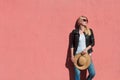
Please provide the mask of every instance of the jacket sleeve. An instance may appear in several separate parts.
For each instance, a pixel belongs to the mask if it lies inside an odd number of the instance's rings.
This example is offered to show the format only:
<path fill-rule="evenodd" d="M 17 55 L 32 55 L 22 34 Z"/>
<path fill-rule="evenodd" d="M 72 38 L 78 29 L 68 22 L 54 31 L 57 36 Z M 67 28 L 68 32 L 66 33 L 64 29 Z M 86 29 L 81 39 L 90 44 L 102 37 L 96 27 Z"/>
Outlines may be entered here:
<path fill-rule="evenodd" d="M 74 48 L 74 29 L 70 34 L 69 40 L 70 42 L 70 48 Z"/>
<path fill-rule="evenodd" d="M 91 46 L 93 47 L 95 44 L 94 34 L 92 29 L 90 27 L 91 35 L 90 37 L 91 41 Z"/>

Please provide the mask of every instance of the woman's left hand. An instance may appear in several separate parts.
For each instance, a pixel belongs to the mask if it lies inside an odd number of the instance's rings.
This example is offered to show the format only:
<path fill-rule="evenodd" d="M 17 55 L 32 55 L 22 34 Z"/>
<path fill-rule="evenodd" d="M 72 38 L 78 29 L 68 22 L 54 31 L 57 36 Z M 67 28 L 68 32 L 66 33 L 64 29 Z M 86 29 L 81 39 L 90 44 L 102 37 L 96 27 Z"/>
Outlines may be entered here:
<path fill-rule="evenodd" d="M 87 52 L 87 48 L 85 48 L 82 52 L 82 54 L 85 54 Z"/>

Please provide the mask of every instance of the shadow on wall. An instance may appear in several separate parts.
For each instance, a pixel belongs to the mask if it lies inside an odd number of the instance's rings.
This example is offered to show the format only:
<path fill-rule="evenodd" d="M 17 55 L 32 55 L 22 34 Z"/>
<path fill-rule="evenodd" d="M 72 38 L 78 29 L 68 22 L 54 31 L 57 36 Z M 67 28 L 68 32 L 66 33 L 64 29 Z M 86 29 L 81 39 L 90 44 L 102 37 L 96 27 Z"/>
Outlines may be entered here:
<path fill-rule="evenodd" d="M 70 42 L 71 38 L 70 40 L 71 36 L 71 32 L 69 35 L 69 41 L 68 48 L 67 52 L 66 61 L 65 65 L 69 72 L 69 80 L 75 80 L 75 74 L 74 69 L 74 65 L 71 60 L 71 55 L 70 46 Z M 86 80 L 86 78 L 87 70 L 83 70 L 82 72 L 81 70 L 81 75 L 80 76 L 81 80 Z"/>

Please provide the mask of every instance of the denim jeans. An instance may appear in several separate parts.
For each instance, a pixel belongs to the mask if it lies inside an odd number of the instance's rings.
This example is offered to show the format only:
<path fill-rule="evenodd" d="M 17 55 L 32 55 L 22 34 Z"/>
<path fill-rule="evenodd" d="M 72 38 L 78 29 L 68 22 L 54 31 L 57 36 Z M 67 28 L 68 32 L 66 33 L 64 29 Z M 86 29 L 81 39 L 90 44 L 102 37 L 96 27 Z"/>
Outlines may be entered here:
<path fill-rule="evenodd" d="M 92 79 L 95 75 L 95 71 L 94 66 L 92 61 L 90 65 L 88 68 L 89 75 L 88 76 L 86 80 L 92 80 Z M 80 80 L 80 73 L 81 71 L 77 68 L 75 66 L 75 80 Z"/>

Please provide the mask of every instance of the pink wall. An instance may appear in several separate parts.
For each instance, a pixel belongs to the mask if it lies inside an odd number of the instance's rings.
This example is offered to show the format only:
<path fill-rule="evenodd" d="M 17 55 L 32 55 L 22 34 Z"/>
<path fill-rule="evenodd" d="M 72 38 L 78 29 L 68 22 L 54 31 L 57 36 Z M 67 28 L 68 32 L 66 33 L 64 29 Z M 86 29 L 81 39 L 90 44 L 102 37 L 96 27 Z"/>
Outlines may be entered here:
<path fill-rule="evenodd" d="M 77 18 L 81 15 L 84 15 L 88 17 L 89 21 L 89 25 L 94 31 L 95 39 L 96 43 L 94 47 L 93 58 L 96 71 L 96 75 L 94 79 L 95 80 L 120 80 L 119 73 L 120 75 L 120 51 L 119 47 L 120 43 L 120 35 L 119 37 L 120 31 L 120 15 L 119 17 L 120 11 L 120 4 L 119 6 L 120 1 L 118 0 L 0 0 L 0 80 L 69 80 L 69 72 L 65 65 L 67 53 L 68 45 L 68 40 L 69 34 L 74 27 L 75 22 Z"/>

